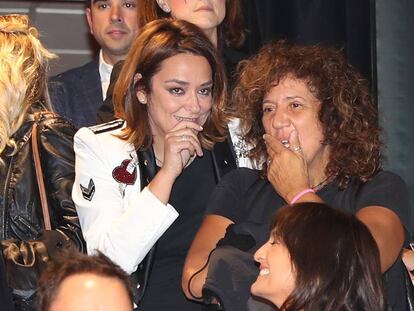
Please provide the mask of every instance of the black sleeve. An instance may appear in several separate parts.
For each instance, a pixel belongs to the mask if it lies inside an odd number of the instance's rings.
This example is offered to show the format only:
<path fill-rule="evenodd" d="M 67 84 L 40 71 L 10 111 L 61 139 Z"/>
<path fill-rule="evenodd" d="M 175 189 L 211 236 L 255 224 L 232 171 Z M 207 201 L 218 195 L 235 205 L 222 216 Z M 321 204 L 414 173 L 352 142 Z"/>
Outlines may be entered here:
<path fill-rule="evenodd" d="M 82 236 L 78 216 L 71 195 L 75 174 L 75 167 L 74 169 L 75 157 L 73 147 L 73 137 L 75 133 L 75 128 L 67 121 L 59 117 L 47 117 L 47 119 L 39 124 L 39 131 L 38 135 L 39 149 L 44 177 L 45 185 L 47 192 L 52 229 L 56 229 L 71 239 L 80 250 L 85 250 L 85 243 Z"/>
<path fill-rule="evenodd" d="M 245 168 L 237 168 L 226 175 L 218 184 L 210 197 L 207 209 L 205 214 L 213 214 L 225 217 L 236 223 L 243 220 L 246 214 L 245 207 L 245 195 L 253 183 L 258 180 L 258 173 L 257 171 Z"/>
<path fill-rule="evenodd" d="M 410 228 L 411 211 L 407 186 L 401 177 L 391 172 L 383 171 L 376 175 L 373 179 L 365 183 L 362 187 L 359 194 L 356 207 L 357 210 L 367 206 L 375 205 L 384 207 L 389 209 L 399 216 L 401 221 L 408 231 Z"/>

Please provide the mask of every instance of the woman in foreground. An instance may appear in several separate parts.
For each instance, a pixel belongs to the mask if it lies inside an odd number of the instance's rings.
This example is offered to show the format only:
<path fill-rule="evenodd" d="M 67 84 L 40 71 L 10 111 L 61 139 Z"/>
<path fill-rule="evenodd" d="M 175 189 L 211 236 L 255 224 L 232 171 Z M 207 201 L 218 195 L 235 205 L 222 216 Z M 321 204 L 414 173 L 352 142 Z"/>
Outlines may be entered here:
<path fill-rule="evenodd" d="M 266 298 L 281 310 L 287 311 L 308 310 L 329 310 L 380 311 L 385 310 L 385 306 L 378 250 L 376 243 L 366 226 L 353 215 L 342 212 L 321 203 L 299 203 L 283 207 L 277 212 L 269 239 L 254 255 L 255 260 L 260 264 L 260 273 L 250 289 L 255 296 Z"/>

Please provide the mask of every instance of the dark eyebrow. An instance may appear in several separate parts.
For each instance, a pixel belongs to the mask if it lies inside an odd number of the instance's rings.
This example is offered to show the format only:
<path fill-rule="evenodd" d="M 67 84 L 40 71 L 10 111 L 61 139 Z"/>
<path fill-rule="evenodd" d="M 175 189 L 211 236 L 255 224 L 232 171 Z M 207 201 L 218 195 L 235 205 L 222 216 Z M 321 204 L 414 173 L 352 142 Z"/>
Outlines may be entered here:
<path fill-rule="evenodd" d="M 105 3 L 109 2 L 109 0 L 92 0 L 92 5 L 96 4 L 97 3 L 103 3 L 101 2 Z"/>
<path fill-rule="evenodd" d="M 299 96 L 288 96 L 283 99 L 288 100 L 290 100 L 298 98 L 304 100 L 305 100 L 303 97 Z"/>
<path fill-rule="evenodd" d="M 204 83 L 201 84 L 202 87 L 210 86 L 213 85 L 213 81 L 211 80 L 209 81 L 208 81 Z"/>
<path fill-rule="evenodd" d="M 189 82 L 177 79 L 168 79 L 170 80 L 165 80 L 164 83 L 176 83 L 182 85 L 188 85 L 189 83 Z M 211 80 L 206 82 L 200 85 L 203 86 L 201 87 L 209 86 L 213 84 L 213 81 Z"/>
<path fill-rule="evenodd" d="M 174 79 L 168 79 L 170 80 L 165 80 L 164 83 L 176 83 L 182 85 L 187 85 L 190 83 L 182 80 Z"/>

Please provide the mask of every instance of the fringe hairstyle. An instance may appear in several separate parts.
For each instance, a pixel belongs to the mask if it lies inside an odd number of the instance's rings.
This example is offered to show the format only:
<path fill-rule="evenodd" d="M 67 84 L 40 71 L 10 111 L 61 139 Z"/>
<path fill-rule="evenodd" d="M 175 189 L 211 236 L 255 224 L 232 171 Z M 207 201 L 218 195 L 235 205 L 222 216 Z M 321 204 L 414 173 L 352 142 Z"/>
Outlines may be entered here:
<path fill-rule="evenodd" d="M 28 17 L 25 15 L 5 15 L 0 17 L 0 155 L 2 155 L 7 147 L 11 148 L 11 155 L 16 151 L 16 144 L 12 138 L 13 134 L 19 129 L 24 120 L 27 109 L 34 103 L 40 101 L 50 108 L 47 90 L 47 77 L 48 61 L 56 56 L 45 49 L 38 39 L 38 31 L 33 27 L 29 27 Z M 0 158 L 0 169 L 4 164 Z"/>

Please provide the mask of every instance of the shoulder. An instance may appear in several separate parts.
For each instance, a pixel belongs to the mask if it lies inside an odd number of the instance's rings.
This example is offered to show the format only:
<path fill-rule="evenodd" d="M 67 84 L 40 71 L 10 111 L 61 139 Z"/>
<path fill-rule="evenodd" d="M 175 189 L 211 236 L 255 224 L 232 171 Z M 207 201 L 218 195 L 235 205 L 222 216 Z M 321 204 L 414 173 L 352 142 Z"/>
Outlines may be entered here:
<path fill-rule="evenodd" d="M 245 206 L 247 198 L 247 193 L 259 183 L 264 180 L 260 178 L 259 171 L 246 168 L 238 168 L 225 175 L 216 187 L 211 196 L 206 210 L 206 214 L 213 214 L 222 216 L 227 218 L 234 222 L 238 222 L 244 219 L 246 211 Z"/>
<path fill-rule="evenodd" d="M 263 181 L 260 177 L 260 172 L 256 170 L 251 169 L 242 167 L 243 168 L 238 168 L 233 170 L 224 176 L 217 186 L 216 193 L 221 192 L 221 190 L 235 192 L 243 194 L 255 184 L 255 183 Z"/>
<path fill-rule="evenodd" d="M 113 154 L 118 153 L 122 154 L 126 152 L 124 151 L 130 152 L 133 148 L 133 146 L 125 140 L 121 139 L 120 136 L 125 126 L 125 120 L 118 119 L 113 121 L 90 127 L 84 127 L 80 129 L 76 132 L 74 140 L 75 146 L 75 151 L 77 152 L 82 149 L 94 150 L 98 150 L 104 151 L 109 154 L 109 153 Z"/>
<path fill-rule="evenodd" d="M 53 83 L 64 82 L 71 81 L 78 82 L 79 77 L 85 76 L 87 74 L 95 71 L 99 73 L 99 64 L 97 60 L 94 60 L 90 62 L 83 65 L 79 67 L 73 68 L 50 78 L 50 82 Z"/>
<path fill-rule="evenodd" d="M 398 175 L 390 171 L 379 171 L 372 179 L 364 183 L 362 187 L 362 192 L 387 192 L 391 193 L 392 192 L 397 193 L 406 192 L 407 187 L 405 181 Z"/>
<path fill-rule="evenodd" d="M 99 134 L 110 133 L 108 132 L 118 131 L 124 127 L 125 121 L 121 119 L 117 119 L 112 121 L 97 125 L 89 127 L 87 128 L 91 131 L 96 135 Z"/>
<path fill-rule="evenodd" d="M 72 123 L 66 119 L 52 112 L 46 111 L 42 111 L 38 120 L 38 125 L 40 134 L 42 135 L 46 133 L 55 132 L 65 133 L 69 135 L 73 136 L 76 130 Z"/>
<path fill-rule="evenodd" d="M 380 171 L 370 180 L 362 184 L 359 191 L 357 206 L 358 209 L 368 206 L 379 206 L 387 208 L 395 212 L 399 216 L 403 223 L 406 223 L 410 218 L 410 206 L 408 189 L 403 179 L 398 175 L 389 171 Z"/>

